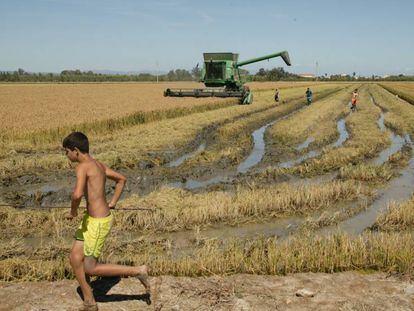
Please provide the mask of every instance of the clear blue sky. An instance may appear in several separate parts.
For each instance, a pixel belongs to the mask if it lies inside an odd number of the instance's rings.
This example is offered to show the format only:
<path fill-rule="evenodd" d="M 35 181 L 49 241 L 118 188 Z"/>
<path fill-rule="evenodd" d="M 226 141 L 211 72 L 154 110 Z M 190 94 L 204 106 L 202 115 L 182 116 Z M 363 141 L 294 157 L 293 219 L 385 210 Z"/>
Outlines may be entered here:
<path fill-rule="evenodd" d="M 240 60 L 287 49 L 294 65 L 287 70 L 298 73 L 315 71 L 315 61 L 319 62 L 319 73 L 350 73 L 354 71 L 362 75 L 395 73 L 414 74 L 414 0 L 377 0 L 345 1 L 331 0 L 239 1 L 155 0 L 150 1 L 130 0 L 0 0 L 0 70 L 14 70 L 20 67 L 28 71 L 59 72 L 64 69 L 104 69 L 126 71 L 156 70 L 158 61 L 160 72 L 175 68 L 189 69 L 202 60 L 202 52 L 228 51 L 241 53 Z M 280 58 L 245 67 L 254 73 L 259 67 L 270 68 L 282 65 Z"/>

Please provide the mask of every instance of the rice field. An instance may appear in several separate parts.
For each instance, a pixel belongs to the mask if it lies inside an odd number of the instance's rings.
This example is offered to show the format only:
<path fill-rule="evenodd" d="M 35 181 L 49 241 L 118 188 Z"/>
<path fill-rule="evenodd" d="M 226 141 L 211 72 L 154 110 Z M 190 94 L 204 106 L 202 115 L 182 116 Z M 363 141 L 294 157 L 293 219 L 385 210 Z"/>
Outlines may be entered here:
<path fill-rule="evenodd" d="M 413 275 L 414 246 L 412 241 L 414 165 L 411 137 L 414 133 L 414 106 L 381 85 L 369 83 L 251 83 L 255 98 L 253 105 L 242 106 L 216 99 L 162 98 L 162 91 L 167 85 L 136 84 L 24 85 L 0 85 L 0 109 L 6 109 L 7 98 L 15 99 L 19 112 L 2 121 L 4 133 L 19 133 L 16 139 L 6 142 L 0 154 L 0 203 L 11 206 L 0 209 L 0 281 L 31 281 L 73 278 L 67 259 L 74 231 L 80 218 L 72 222 L 65 219 L 65 210 L 46 207 L 68 205 L 74 181 L 72 172 L 59 148 L 58 136 L 51 136 L 41 130 L 56 131 L 57 126 L 66 129 L 88 123 L 93 155 L 127 176 L 128 185 L 115 212 L 115 223 L 102 258 L 104 262 L 135 264 L 148 263 L 153 267 L 154 275 L 196 276 L 223 275 L 242 273 L 280 275 L 303 272 L 379 271 Z M 125 117 L 141 111 L 147 113 L 167 109 L 183 111 L 166 117 L 160 114 L 143 122 L 130 122 L 114 128 L 97 128 L 97 122 Z M 350 112 L 349 103 L 353 88 L 359 88 L 360 98 L 357 112 Z M 64 118 L 83 106 L 96 107 L 90 115 Z M 413 83 L 399 83 L 392 86 L 409 95 L 414 90 Z M 314 103 L 306 106 L 304 95 L 307 86 L 314 91 Z M 274 103 L 273 90 L 276 86 L 281 89 L 281 102 Z M 49 135 L 47 139 L 33 141 L 38 133 Z M 132 207 L 146 208 L 141 211 L 126 211 Z M 107 191 L 109 197 L 113 191 L 109 184 Z M 23 209 L 13 209 L 13 205 L 22 205 Z M 33 109 L 24 109 L 29 102 Z"/>
<path fill-rule="evenodd" d="M 414 83 L 412 82 L 385 82 L 380 84 L 383 87 L 397 96 L 398 96 L 404 100 L 410 102 L 408 103 L 414 104 Z"/>
<path fill-rule="evenodd" d="M 212 105 L 228 101 L 228 99 L 210 98 L 201 98 L 197 100 L 190 98 L 181 98 L 163 97 L 163 91 L 167 88 L 201 88 L 205 85 L 199 83 L 183 82 L 165 83 L 96 83 L 50 84 L 46 83 L 36 84 L 0 84 L 0 120 L 2 132 L 2 136 L 20 136 L 32 131 L 44 131 L 62 127 L 76 126 L 81 124 L 125 117 L 138 112 L 142 113 L 155 111 L 202 106 L 206 104 Z M 287 88 L 292 87 L 293 83 L 280 82 L 276 83 L 265 82 L 261 83 L 256 82 L 249 85 L 253 90 L 266 90 L 278 88 Z M 305 86 L 313 83 L 300 83 Z"/>
<path fill-rule="evenodd" d="M 179 100 L 163 96 L 163 89 L 171 87 L 196 88 L 202 84 L 192 83 L 162 83 L 158 84 L 140 83 L 108 83 L 106 84 L 0 84 L 0 121 L 2 125 L 2 130 L 8 133 L 16 134 L 29 131 L 46 130 L 64 126 L 75 126 L 86 122 L 97 121 L 127 116 L 138 111 L 144 112 L 201 105 L 208 103 L 215 104 L 221 99 L 203 99 L 196 101 L 187 98 Z"/>
<path fill-rule="evenodd" d="M 187 110 L 182 113 L 178 113 L 179 116 L 184 114 L 184 118 L 171 118 L 162 122 L 147 122 L 143 124 L 134 122 L 135 118 L 125 126 L 113 129 L 107 124 L 112 124 L 112 119 L 104 124 L 93 124 L 85 129 L 81 127 L 71 127 L 45 133 L 37 133 L 29 130 L 28 138 L 16 139 L 2 143 L 4 147 L 0 152 L 1 157 L 0 164 L 0 177 L 11 173 L 18 174 L 38 168 L 58 169 L 66 166 L 67 161 L 61 157 L 60 149 L 61 139 L 74 129 L 81 130 L 91 137 L 93 153 L 98 153 L 97 157 L 113 166 L 116 162 L 120 166 L 129 166 L 131 162 L 136 163 L 149 152 L 163 151 L 189 143 L 203 128 L 216 123 L 225 122 L 230 118 L 238 118 L 243 115 L 267 109 L 274 105 L 272 101 L 263 102 L 259 104 L 245 107 L 237 105 L 237 101 L 231 105 L 235 109 L 213 109 L 209 103 L 199 114 L 196 110 Z M 286 99 L 302 97 L 303 90 L 299 88 L 288 88 L 285 93 Z M 335 84 L 328 86 L 322 84 L 316 88 L 321 90 L 337 88 Z M 180 109 L 176 109 L 172 112 L 181 111 Z M 221 104 L 215 108 L 222 108 Z M 159 118 L 164 119 L 162 113 Z M 33 155 L 27 157 L 28 152 Z M 272 90 L 267 92 L 271 94 Z M 212 110 L 207 112 L 204 110 Z"/>

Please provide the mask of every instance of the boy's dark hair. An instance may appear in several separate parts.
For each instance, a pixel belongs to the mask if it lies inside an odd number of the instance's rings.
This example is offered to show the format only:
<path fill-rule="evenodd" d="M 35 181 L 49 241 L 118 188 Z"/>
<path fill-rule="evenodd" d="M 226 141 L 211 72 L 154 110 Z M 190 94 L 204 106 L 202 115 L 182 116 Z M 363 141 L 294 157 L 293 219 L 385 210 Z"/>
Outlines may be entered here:
<path fill-rule="evenodd" d="M 73 132 L 66 137 L 65 137 L 62 144 L 64 148 L 67 148 L 73 151 L 76 147 L 77 148 L 83 153 L 89 153 L 89 143 L 88 139 L 86 135 L 80 132 Z"/>

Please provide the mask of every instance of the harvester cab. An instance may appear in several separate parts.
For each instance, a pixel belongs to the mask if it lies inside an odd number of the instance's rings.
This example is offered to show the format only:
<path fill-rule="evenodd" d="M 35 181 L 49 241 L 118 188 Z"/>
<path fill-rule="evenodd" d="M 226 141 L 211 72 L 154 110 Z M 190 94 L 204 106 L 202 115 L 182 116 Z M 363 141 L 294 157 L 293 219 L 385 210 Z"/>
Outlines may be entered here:
<path fill-rule="evenodd" d="M 245 86 L 241 76 L 239 68 L 246 65 L 264 60 L 266 60 L 280 56 L 289 67 L 291 64 L 287 50 L 282 52 L 276 53 L 240 62 L 238 62 L 238 54 L 232 53 L 204 53 L 204 63 L 201 77 L 201 81 L 205 84 L 206 88 L 200 89 L 166 89 L 163 96 L 182 97 L 234 97 L 239 98 L 240 104 L 251 104 L 253 101 L 253 95 L 247 86 Z"/>

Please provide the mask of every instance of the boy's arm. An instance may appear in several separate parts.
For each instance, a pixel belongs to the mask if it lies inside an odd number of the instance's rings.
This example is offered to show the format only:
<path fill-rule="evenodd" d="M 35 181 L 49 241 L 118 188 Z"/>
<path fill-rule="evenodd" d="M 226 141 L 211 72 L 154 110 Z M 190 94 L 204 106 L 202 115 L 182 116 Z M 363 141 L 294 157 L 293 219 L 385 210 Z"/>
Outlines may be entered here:
<path fill-rule="evenodd" d="M 121 195 L 126 182 L 126 177 L 119 173 L 109 168 L 105 165 L 105 174 L 107 178 L 115 181 L 116 183 L 115 190 L 112 198 L 108 205 L 109 205 L 110 208 L 115 208 L 116 205 Z"/>
<path fill-rule="evenodd" d="M 87 168 L 80 164 L 76 167 L 76 184 L 74 190 L 72 194 L 71 209 L 70 215 L 73 217 L 77 217 L 77 211 L 84 193 L 84 191 L 86 183 L 86 169 Z"/>

